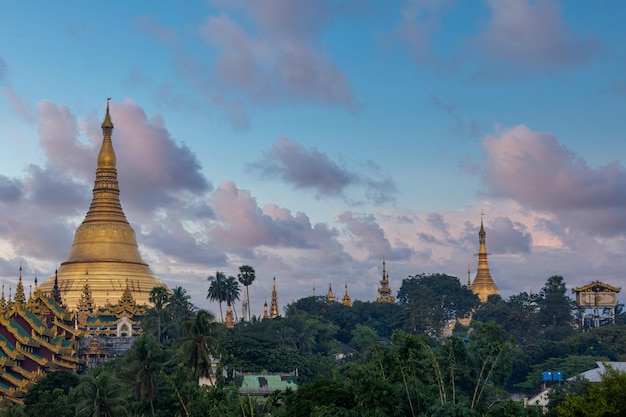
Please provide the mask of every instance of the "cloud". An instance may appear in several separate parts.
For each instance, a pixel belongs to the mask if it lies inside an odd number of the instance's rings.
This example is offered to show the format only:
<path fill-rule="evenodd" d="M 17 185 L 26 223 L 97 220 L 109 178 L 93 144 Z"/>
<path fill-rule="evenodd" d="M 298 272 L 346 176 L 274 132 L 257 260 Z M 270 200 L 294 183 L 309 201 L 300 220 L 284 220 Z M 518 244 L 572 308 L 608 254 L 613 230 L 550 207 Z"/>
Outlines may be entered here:
<path fill-rule="evenodd" d="M 527 126 L 518 126 L 495 135 L 489 135 L 482 141 L 485 152 L 485 180 L 491 194 L 497 197 L 513 199 L 523 206 L 536 210 L 552 213 L 567 226 L 590 233 L 601 235 L 610 235 L 626 232 L 626 172 L 618 161 L 599 167 L 590 167 L 584 160 L 560 144 L 554 135 L 531 131 Z"/>
<path fill-rule="evenodd" d="M 532 245 L 532 237 L 525 225 L 519 222 L 514 222 L 507 217 L 499 216 L 492 220 L 486 230 L 488 234 L 489 246 L 489 252 L 495 254 L 504 254 L 508 253 L 513 254 L 526 253 L 530 252 Z M 473 238 L 478 234 L 478 229 Z"/>
<path fill-rule="evenodd" d="M 554 0 L 488 0 L 488 4 L 492 14 L 487 31 L 476 38 L 480 48 L 487 58 L 501 64 L 534 68 L 549 68 L 569 66 L 577 66 L 588 62 L 596 53 L 599 46 L 595 40 L 580 38 L 561 17 L 561 11 L 559 6 Z"/>
<path fill-rule="evenodd" d="M 181 44 L 181 40 L 175 30 L 171 29 L 160 23 L 151 15 L 144 15 L 135 20 L 135 29 L 139 32 L 145 33 L 158 38 L 163 44 L 173 47 Z"/>
<path fill-rule="evenodd" d="M 394 248 L 385 236 L 385 232 L 377 222 L 373 215 L 369 215 L 355 216 L 352 212 L 346 211 L 338 215 L 338 221 L 346 225 L 347 229 L 352 234 L 352 239 L 358 247 L 364 249 L 367 253 L 367 259 L 374 260 L 386 259 L 392 261 L 408 260 L 415 254 L 415 250 L 400 241 L 396 242 Z"/>
<path fill-rule="evenodd" d="M 0 174 L 0 203 L 12 203 L 17 201 L 21 198 L 23 194 L 22 189 L 23 186 L 18 179 L 10 178 Z"/>
<path fill-rule="evenodd" d="M 395 36 L 406 44 L 413 59 L 419 64 L 425 65 L 432 68 L 441 69 L 447 65 L 444 59 L 436 55 L 432 46 L 433 42 L 433 35 L 437 32 L 441 25 L 442 18 L 453 2 L 446 0 L 411 0 L 404 2 L 401 8 L 402 21 L 394 31 Z"/>
<path fill-rule="evenodd" d="M 251 22 L 254 29 L 245 27 L 234 20 L 231 15 L 209 16 L 201 29 L 205 42 L 219 51 L 214 70 L 221 81 L 231 88 L 223 94 L 241 94 L 249 100 L 257 102 L 291 99 L 341 105 L 351 109 L 355 109 L 355 100 L 346 76 L 331 62 L 318 39 L 320 30 L 332 19 L 333 10 L 327 2 L 308 0 L 296 3 L 283 0 L 261 0 L 242 7 L 238 9 Z"/>
<path fill-rule="evenodd" d="M 252 247 L 266 246 L 273 247 L 282 247 L 302 249 L 321 249 L 337 238 L 337 232 L 322 224 L 312 225 L 307 215 L 303 213 L 292 214 L 289 210 L 271 204 L 261 209 L 249 191 L 240 189 L 232 182 L 226 181 L 214 192 L 211 198 L 212 204 L 218 215 L 218 224 L 213 226 L 211 232 L 214 239 L 226 247 L 231 248 L 239 246 Z"/>
<path fill-rule="evenodd" d="M 377 204 L 392 201 L 397 190 L 394 182 L 390 178 L 385 178 L 380 171 L 380 167 L 372 162 L 368 162 L 366 171 L 371 175 L 358 174 L 340 166 L 323 153 L 314 148 L 307 149 L 293 141 L 286 138 L 279 138 L 272 149 L 264 153 L 264 159 L 250 166 L 268 178 L 277 178 L 297 189 L 310 190 L 315 190 L 318 198 L 327 197 L 345 197 L 347 189 L 354 186 L 365 188 L 365 198 Z"/>

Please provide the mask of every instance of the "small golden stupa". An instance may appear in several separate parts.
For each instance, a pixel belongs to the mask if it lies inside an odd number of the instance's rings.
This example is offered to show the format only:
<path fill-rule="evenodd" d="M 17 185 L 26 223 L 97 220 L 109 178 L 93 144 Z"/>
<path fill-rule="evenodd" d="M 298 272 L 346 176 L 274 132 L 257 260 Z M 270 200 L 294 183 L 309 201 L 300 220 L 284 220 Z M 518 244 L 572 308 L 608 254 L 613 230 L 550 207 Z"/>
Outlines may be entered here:
<path fill-rule="evenodd" d="M 499 294 L 499 289 L 492 277 L 489 270 L 488 261 L 488 254 L 486 248 L 486 233 L 483 226 L 482 213 L 481 215 L 481 224 L 479 234 L 478 266 L 476 275 L 471 287 L 472 292 L 477 295 L 482 303 L 486 303 L 489 297 L 489 296 Z"/>
<path fill-rule="evenodd" d="M 149 296 L 152 289 L 157 286 L 167 287 L 154 274 L 139 252 L 134 230 L 128 222 L 120 202 L 116 165 L 116 157 L 111 139 L 113 126 L 109 112 L 109 105 L 107 100 L 106 116 L 102 124 L 103 140 L 97 161 L 97 168 L 92 201 L 84 220 L 76 231 L 69 257 L 60 266 L 57 272 L 42 284 L 40 289 L 49 296 L 53 293 L 56 278 L 63 302 L 71 311 L 76 309 L 86 283 L 88 282 L 94 306 L 101 306 L 118 302 L 128 286 L 137 304 L 149 304 Z"/>

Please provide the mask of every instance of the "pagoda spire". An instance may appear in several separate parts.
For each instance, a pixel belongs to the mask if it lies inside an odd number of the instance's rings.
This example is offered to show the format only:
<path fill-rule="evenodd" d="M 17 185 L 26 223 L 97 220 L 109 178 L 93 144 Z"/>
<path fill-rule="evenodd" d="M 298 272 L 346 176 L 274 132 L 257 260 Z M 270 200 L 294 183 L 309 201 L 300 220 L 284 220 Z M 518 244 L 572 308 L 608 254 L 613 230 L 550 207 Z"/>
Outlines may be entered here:
<path fill-rule="evenodd" d="M 333 302 L 337 301 L 335 297 L 334 296 L 332 289 L 332 284 L 329 284 L 329 288 L 326 297 L 326 301 L 329 302 Z"/>
<path fill-rule="evenodd" d="M 383 258 L 382 273 L 382 278 L 379 282 L 380 286 L 379 285 L 378 291 L 377 302 L 384 303 L 395 303 L 395 298 L 392 294 L 391 289 L 389 285 L 389 277 L 388 273 L 386 269 L 386 264 Z"/>
<path fill-rule="evenodd" d="M 278 317 L 279 313 L 279 309 L 277 297 L 276 284 L 276 279 L 274 276 L 273 281 L 273 288 L 271 301 L 270 314 L 270 318 L 274 318 Z"/>
<path fill-rule="evenodd" d="M 4 283 L 3 281 L 2 286 L 0 301 L 0 313 L 4 313 L 6 310 L 7 306 L 5 296 L 5 288 Z"/>
<path fill-rule="evenodd" d="M 486 248 L 486 233 L 484 228 L 483 219 L 484 213 L 481 211 L 481 221 L 479 233 L 479 240 L 478 265 L 475 278 L 471 286 L 471 290 L 477 295 L 482 303 L 486 303 L 490 295 L 499 294 L 499 290 L 492 277 L 491 278 L 488 262 L 488 254 Z"/>
<path fill-rule="evenodd" d="M 60 290 L 58 284 L 58 270 L 55 270 L 55 276 L 53 289 L 52 293 L 52 297 L 57 304 L 62 305 L 63 303 Z"/>
<path fill-rule="evenodd" d="M 267 301 L 264 302 L 263 311 L 263 319 L 268 319 L 271 317 L 269 317 Z"/>
<path fill-rule="evenodd" d="M 342 304 L 349 307 L 352 307 L 352 302 L 350 297 L 348 293 L 348 287 L 346 282 L 345 286 L 345 290 L 344 295 L 342 299 Z"/>
<path fill-rule="evenodd" d="M 234 322 L 233 311 L 231 306 L 228 302 L 227 309 L 225 323 L 226 327 L 229 328 L 233 328 L 234 326 Z"/>
<path fill-rule="evenodd" d="M 21 306 L 25 301 L 25 297 L 24 288 L 22 280 L 22 267 L 20 264 L 18 282 L 14 299 L 14 301 L 17 306 Z"/>

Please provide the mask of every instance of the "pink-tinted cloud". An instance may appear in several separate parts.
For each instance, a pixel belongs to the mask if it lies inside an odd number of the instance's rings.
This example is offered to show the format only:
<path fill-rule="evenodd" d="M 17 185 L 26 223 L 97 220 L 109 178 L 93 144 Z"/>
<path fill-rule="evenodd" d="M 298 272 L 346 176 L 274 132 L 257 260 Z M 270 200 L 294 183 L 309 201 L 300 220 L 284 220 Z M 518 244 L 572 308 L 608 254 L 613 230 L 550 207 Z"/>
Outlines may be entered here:
<path fill-rule="evenodd" d="M 264 159 L 251 166 L 256 169 L 264 176 L 270 178 L 278 178 L 298 189 L 308 189 L 315 190 L 318 197 L 344 197 L 348 187 L 360 187 L 365 189 L 365 196 L 370 202 L 381 203 L 392 201 L 397 190 L 393 181 L 384 177 L 377 165 L 371 162 L 367 164 L 367 171 L 369 175 L 360 174 L 339 166 L 325 154 L 314 148 L 308 149 L 286 138 L 279 138 L 272 149 L 264 154 Z"/>
<path fill-rule="evenodd" d="M 485 151 L 485 179 L 491 193 L 498 197 L 510 198 L 518 202 L 522 206 L 555 214 L 567 225 L 575 229 L 583 230 L 596 234 L 626 233 L 626 173 L 620 163 L 616 162 L 600 167 L 590 167 L 584 160 L 560 144 L 554 135 L 531 131 L 527 126 L 518 126 L 485 138 L 483 144 Z"/>
<path fill-rule="evenodd" d="M 256 200 L 248 190 L 239 190 L 233 182 L 223 182 L 217 190 L 212 195 L 212 204 L 218 216 L 218 224 L 212 226 L 211 232 L 214 239 L 221 244 L 231 248 L 240 246 L 252 248 L 264 246 L 273 247 L 323 249 L 333 242 L 337 236 L 337 232 L 322 224 L 313 225 L 307 215 L 303 213 L 292 214 L 289 210 L 273 205 L 269 205 L 262 209 L 257 204 Z"/>
<path fill-rule="evenodd" d="M 46 156 L 48 164 L 52 167 L 85 179 L 91 174 L 95 173 L 94 163 L 97 152 L 96 144 L 100 142 L 96 142 L 95 138 L 89 143 L 79 140 L 79 128 L 77 119 L 67 106 L 55 104 L 47 99 L 37 104 L 37 111 L 39 142 Z"/>
<path fill-rule="evenodd" d="M 4 88 L 3 92 L 4 96 L 8 99 L 12 106 L 15 113 L 19 115 L 23 121 L 29 124 L 36 124 L 36 119 L 31 110 L 17 94 L 10 88 Z M 1 77 L 0 80 L 1 83 Z"/>
<path fill-rule="evenodd" d="M 553 0 L 488 0 L 492 15 L 486 32 L 477 38 L 480 47 L 488 59 L 503 64 L 536 68 L 546 68 L 581 65 L 587 62 L 591 57 L 595 55 L 599 46 L 596 41 L 579 37 L 561 17 L 560 6 Z"/>
<path fill-rule="evenodd" d="M 338 217 L 339 222 L 345 224 L 348 230 L 351 234 L 353 240 L 357 246 L 365 250 L 368 254 L 368 259 L 373 260 L 387 259 L 392 261 L 409 260 L 415 253 L 415 249 L 402 242 L 397 242 L 392 246 L 381 226 L 377 222 L 373 215 L 368 215 L 356 216 L 351 212 L 347 211 L 340 214 Z"/>
<path fill-rule="evenodd" d="M 318 38 L 319 31 L 332 17 L 332 9 L 327 2 L 308 0 L 295 3 L 282 0 L 264 0 L 241 6 L 238 10 L 252 22 L 254 29 L 249 29 L 233 19 L 233 15 L 209 16 L 201 29 L 205 41 L 220 51 L 214 68 L 221 82 L 229 86 L 230 91 L 224 90 L 224 95 L 241 94 L 248 99 L 257 102 L 291 99 L 342 105 L 351 109 L 355 108 L 355 100 L 346 76 L 331 62 Z"/>

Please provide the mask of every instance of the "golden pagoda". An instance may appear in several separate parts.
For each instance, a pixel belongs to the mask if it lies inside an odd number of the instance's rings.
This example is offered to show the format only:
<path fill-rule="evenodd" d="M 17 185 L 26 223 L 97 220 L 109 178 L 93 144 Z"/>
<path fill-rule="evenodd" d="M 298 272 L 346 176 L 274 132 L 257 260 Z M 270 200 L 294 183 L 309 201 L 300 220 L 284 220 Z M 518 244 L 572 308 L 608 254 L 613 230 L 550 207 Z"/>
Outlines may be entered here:
<path fill-rule="evenodd" d="M 89 277 L 89 287 L 94 306 L 105 306 L 110 296 L 113 300 L 121 298 L 127 285 L 138 304 L 148 304 L 150 291 L 157 286 L 166 286 L 154 274 L 148 265 L 141 257 L 133 228 L 128 223 L 120 202 L 116 165 L 116 158 L 111 138 L 114 126 L 109 113 L 109 105 L 107 100 L 106 116 L 102 124 L 103 140 L 98 157 L 92 202 L 82 224 L 77 228 L 69 257 L 60 266 L 56 274 L 41 284 L 41 291 L 51 296 L 56 285 L 62 295 L 65 305 L 72 310 L 76 309 L 84 289 L 87 273 Z"/>
<path fill-rule="evenodd" d="M 349 307 L 352 307 L 352 302 L 350 297 L 348 293 L 348 287 L 346 283 L 345 285 L 345 290 L 344 295 L 342 299 L 342 304 Z"/>
<path fill-rule="evenodd" d="M 277 300 L 276 282 L 276 278 L 274 276 L 273 283 L 273 288 L 271 301 L 270 312 L 270 318 L 274 318 L 278 317 L 279 313 L 278 301 Z"/>
<path fill-rule="evenodd" d="M 232 308 L 230 304 L 228 304 L 227 309 L 226 315 L 225 324 L 227 328 L 234 328 L 235 324 L 235 321 L 233 316 L 233 312 Z"/>
<path fill-rule="evenodd" d="M 337 300 L 334 295 L 332 289 L 332 284 L 329 284 L 329 288 L 327 293 L 326 296 L 326 302 L 336 302 Z"/>
<path fill-rule="evenodd" d="M 471 289 L 473 293 L 477 295 L 482 303 L 486 303 L 489 297 L 489 296 L 499 294 L 499 290 L 490 274 L 488 263 L 488 254 L 486 248 L 486 233 L 483 226 L 482 213 L 481 216 L 481 225 L 479 233 L 479 243 L 478 264 L 476 275 L 470 289 Z"/>
<path fill-rule="evenodd" d="M 389 278 L 388 273 L 386 270 L 386 265 L 383 259 L 382 278 L 380 281 L 380 286 L 378 290 L 377 302 L 384 303 L 395 303 L 395 298 L 392 294 L 389 284 Z"/>

